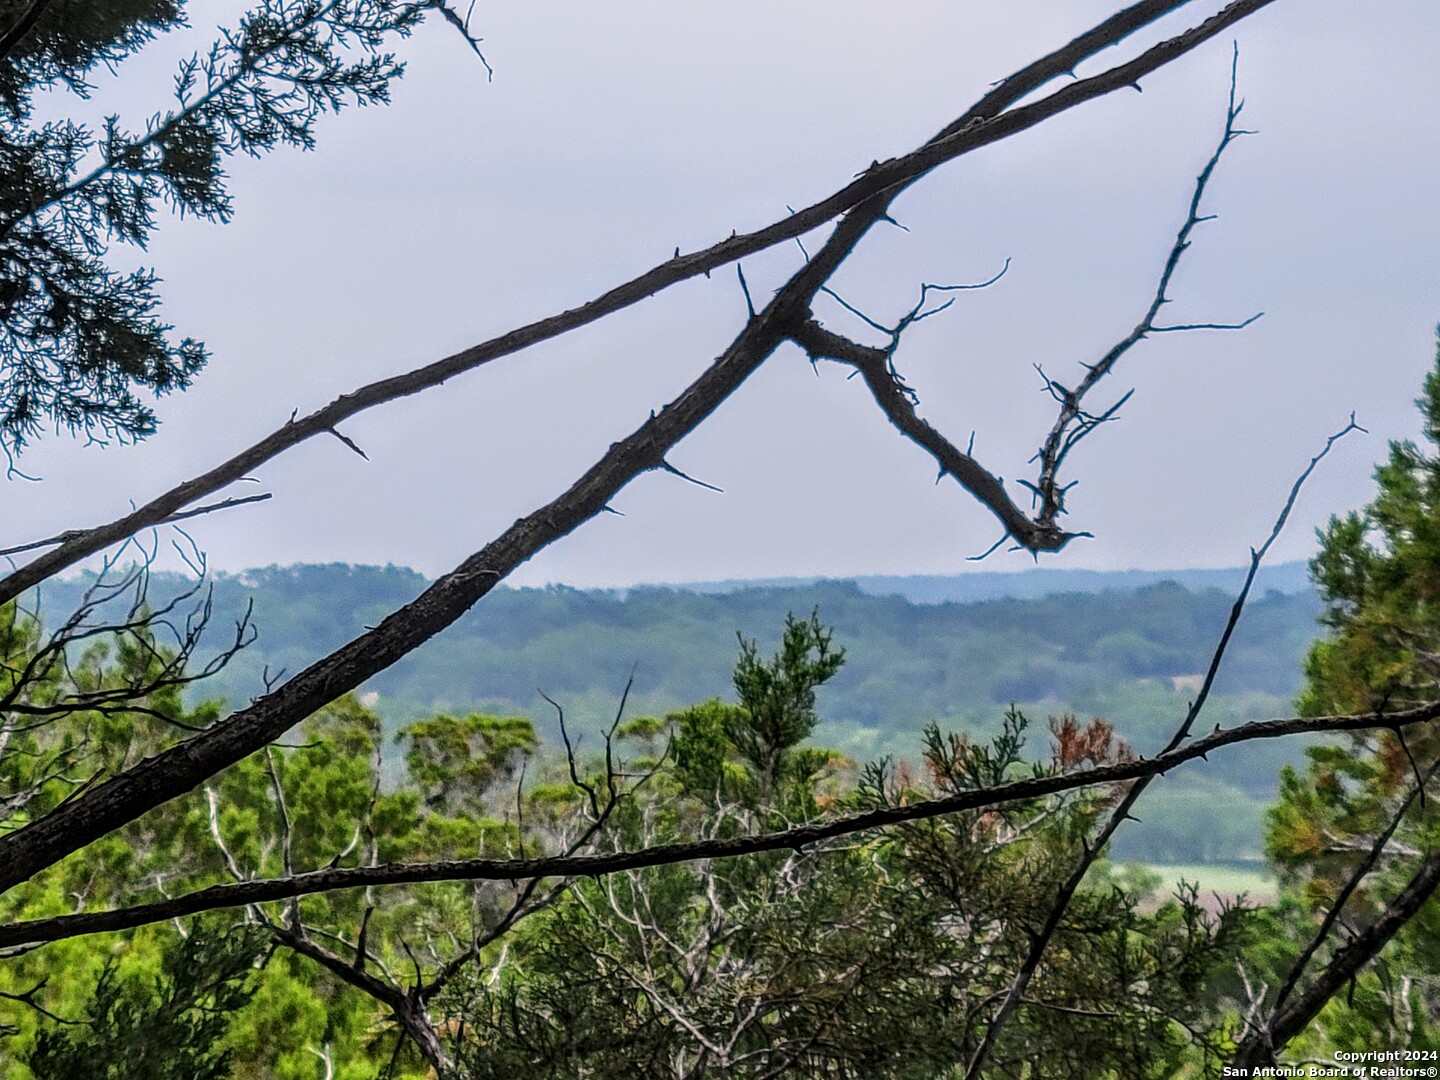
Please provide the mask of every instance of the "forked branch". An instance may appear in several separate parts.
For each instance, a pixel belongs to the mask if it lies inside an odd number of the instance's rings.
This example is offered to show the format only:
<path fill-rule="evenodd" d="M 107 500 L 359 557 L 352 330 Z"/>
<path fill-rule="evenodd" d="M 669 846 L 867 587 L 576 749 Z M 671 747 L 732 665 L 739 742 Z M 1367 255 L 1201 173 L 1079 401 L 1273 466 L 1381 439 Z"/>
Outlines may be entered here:
<path fill-rule="evenodd" d="M 1212 219 L 1200 212 L 1206 190 L 1227 148 L 1238 138 L 1251 133 L 1236 126 L 1244 104 L 1237 97 L 1238 45 L 1232 55 L 1231 78 L 1225 125 L 1219 143 L 1197 177 L 1187 215 L 1166 258 L 1150 306 L 1129 333 L 1109 349 L 1095 364 L 1087 364 L 1085 376 L 1072 388 L 1063 385 L 1037 368 L 1046 390 L 1060 406 L 1055 423 L 1032 461 L 1039 463 L 1039 476 L 1030 487 L 1038 509 L 1037 522 L 1052 525 L 1065 511 L 1065 494 L 1069 487 L 1058 482 L 1059 471 L 1072 449 L 1096 428 L 1113 419 L 1130 394 L 1098 413 L 1087 411 L 1084 402 L 1097 385 L 1115 370 L 1118 363 L 1133 347 L 1152 334 L 1206 329 L 1217 330 L 1241 330 L 1261 317 L 1258 313 L 1236 323 L 1203 323 L 1156 325 L 1162 308 L 1171 302 L 1169 289 L 1197 226 Z"/>
<path fill-rule="evenodd" d="M 294 445 L 330 430 L 359 412 L 441 384 L 455 376 L 596 321 L 674 285 L 801 236 L 875 199 L 876 220 L 886 218 L 889 202 L 912 183 L 945 162 L 1029 128 L 1085 102 L 1128 87 L 1214 37 L 1275 0 L 1236 0 L 1203 22 L 1098 75 L 1074 81 L 1036 102 L 1018 107 L 1016 103 L 1053 80 L 1072 75 L 1076 66 L 1154 21 L 1184 6 L 1189 0 L 1142 0 L 1106 19 L 1065 46 L 1012 74 L 938 135 L 913 153 L 876 164 L 832 195 L 765 228 L 729 238 L 702 251 L 676 257 L 578 307 L 538 321 L 409 372 L 363 386 L 303 418 L 294 419 L 220 465 L 165 492 L 129 514 L 94 528 L 73 532 L 60 546 L 0 580 L 0 602 L 14 597 L 56 573 L 236 481 Z"/>
<path fill-rule="evenodd" d="M 1237 0 L 1206 21 L 1099 75 L 1073 82 L 1039 101 L 995 114 L 1020 96 L 1179 4 L 1140 3 L 1001 84 L 971 109 L 961 129 L 933 140 L 915 154 L 867 171 L 878 191 L 846 213 L 817 254 L 798 270 L 699 379 L 627 437 L 619 441 L 564 494 L 524 518 L 381 623 L 226 720 L 182 744 L 149 759 L 0 841 L 0 892 L 12 886 L 263 747 L 311 713 L 385 668 L 449 625 L 523 562 L 604 510 L 617 493 L 639 474 L 662 466 L 668 451 L 716 410 L 804 320 L 814 298 L 872 225 L 886 218 L 890 202 L 912 181 L 942 162 L 1025 129 L 1078 104 L 1123 87 L 1193 49 L 1274 0 Z M 364 404 L 352 396 L 281 430 L 223 466 L 151 503 L 145 510 L 69 543 L 0 582 L 0 599 L 115 536 L 124 535 L 148 513 L 168 514 L 218 483 L 226 483 L 295 441 L 288 432 L 326 420 L 316 430 L 329 431 L 341 418 Z M 452 369 L 442 364 L 372 386 L 370 405 L 421 388 L 443 368 L 450 376 L 473 363 Z M 541 339 L 533 328 L 496 340 L 516 347 Z M 568 313 L 543 322 L 548 337 L 575 317 Z M 472 360 L 498 355 L 495 344 L 460 354 Z M 619 303 L 615 294 L 608 294 L 597 305 Z"/>
<path fill-rule="evenodd" d="M 1240 1044 L 1233 1059 L 1234 1066 L 1248 1070 L 1273 1062 L 1276 1051 L 1303 1030 L 1329 1001 L 1360 973 L 1425 905 L 1440 885 L 1440 849 L 1429 854 L 1419 863 L 1410 879 L 1377 919 L 1339 948 L 1327 964 L 1303 992 L 1272 1013 L 1263 1024 Z"/>
<path fill-rule="evenodd" d="M 968 1080 L 978 1080 L 1008 1021 L 1025 1001 L 1028 988 L 1077 891 L 1118 829 L 1131 818 L 1135 806 L 1159 773 L 1151 773 L 1133 781 L 1096 834 L 1083 840 L 1079 858 L 1062 884 L 1040 929 L 1032 936 L 1029 947 L 1006 992 L 986 1028 L 985 1035 L 969 1061 L 965 1075 Z M 1265 542 L 1252 550 L 1249 569 L 1212 654 L 1200 688 L 1161 755 L 1174 751 L 1185 743 L 1204 708 L 1263 559 L 1282 532 L 1304 484 L 1337 442 L 1358 427 L 1352 414 L 1349 424 L 1328 438 L 1323 448 L 1315 455 L 1294 482 Z"/>
<path fill-rule="evenodd" d="M 950 475 L 999 519 L 1007 534 L 1032 551 L 1057 551 L 1075 536 L 1054 526 L 1043 527 L 1018 506 L 1005 489 L 1002 480 L 983 467 L 971 454 L 958 448 L 917 413 L 916 398 L 894 370 L 890 349 L 859 344 L 829 330 L 810 317 L 795 327 L 790 336 L 812 359 L 828 359 L 850 365 L 859 373 L 881 410 L 900 432 L 930 454 L 938 464 L 940 476 Z"/>

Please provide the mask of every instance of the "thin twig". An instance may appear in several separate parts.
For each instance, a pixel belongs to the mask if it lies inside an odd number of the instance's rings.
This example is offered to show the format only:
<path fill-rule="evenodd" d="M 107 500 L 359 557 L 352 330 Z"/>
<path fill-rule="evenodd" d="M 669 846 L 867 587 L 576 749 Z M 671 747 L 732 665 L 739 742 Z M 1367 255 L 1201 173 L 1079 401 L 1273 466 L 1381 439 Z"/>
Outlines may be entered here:
<path fill-rule="evenodd" d="M 1197 177 L 1187 215 L 1165 260 L 1151 303 L 1139 322 L 1096 363 L 1086 366 L 1086 374 L 1072 390 L 1043 375 L 1046 390 L 1062 405 L 1052 429 L 1032 460 L 1040 463 L 1038 479 L 1030 486 L 1040 501 L 1038 520 L 1052 523 L 1065 512 L 1064 489 L 1058 482 L 1058 474 L 1072 448 L 1099 424 L 1081 406 L 1086 397 L 1134 346 L 1153 333 L 1205 329 L 1242 330 L 1261 316 L 1257 314 L 1239 323 L 1199 323 L 1159 327 L 1155 321 L 1163 307 L 1171 302 L 1168 291 L 1185 252 L 1189 249 L 1194 228 L 1211 219 L 1199 210 L 1211 178 L 1230 144 L 1249 132 L 1235 126 L 1244 105 L 1237 98 L 1238 76 L 1238 45 L 1232 52 L 1230 85 L 1225 124 L 1219 143 Z M 1105 412 L 1103 419 L 1111 419 L 1123 400 Z"/>
<path fill-rule="evenodd" d="M 1074 71 L 1075 66 L 1178 8 L 1188 0 L 1142 0 L 1108 18 L 1064 46 L 1007 77 L 973 107 L 917 151 L 875 165 L 829 197 L 750 234 L 735 235 L 700 252 L 678 256 L 580 306 L 530 324 L 420 368 L 358 388 L 308 416 L 294 419 L 222 464 L 165 492 L 130 514 L 100 526 L 75 532 L 62 546 L 0 580 L 0 602 L 8 600 L 55 573 L 172 514 L 184 506 L 239 479 L 292 446 L 329 430 L 359 412 L 442 384 L 457 375 L 598 320 L 679 283 L 798 237 L 882 195 L 874 220 L 886 220 L 888 203 L 910 184 L 947 161 L 1025 130 L 1084 102 L 1130 86 L 1276 0 L 1235 0 L 1209 19 L 1096 76 L 1069 83 L 1040 100 L 1020 107 L 1017 103 L 1041 87 Z"/>
<path fill-rule="evenodd" d="M 978 1079 L 1009 1018 L 1017 1011 L 1052 939 L 1078 889 L 1099 856 L 1121 825 L 1131 818 L 1134 807 L 1158 774 L 1150 772 L 1130 785 L 1097 834 L 1083 843 L 1080 857 L 1061 886 L 1042 926 L 1032 937 L 1026 955 L 966 1068 L 966 1080 Z M 1249 569 L 1211 656 L 1202 685 L 1160 756 L 1174 753 L 1185 742 L 1204 707 L 1242 613 L 1263 558 L 1281 534 L 1306 480 L 1339 440 L 1358 427 L 1352 414 L 1346 427 L 1330 436 L 1293 484 L 1267 538 L 1258 549 L 1252 549 Z"/>
<path fill-rule="evenodd" d="M 257 495 L 231 498 L 185 511 L 173 513 L 157 521 L 155 525 L 166 525 L 217 511 L 248 504 L 266 501 L 273 497 L 270 492 Z M 41 548 L 63 544 L 84 535 L 84 530 L 71 530 L 51 537 L 0 550 L 0 558 Z"/>
<path fill-rule="evenodd" d="M 1349 900 L 1364 878 L 1372 871 L 1412 804 L 1418 799 L 1423 801 L 1426 786 L 1440 768 L 1440 757 L 1422 776 L 1417 776 L 1417 780 L 1364 857 L 1357 865 L 1333 901 L 1312 938 L 1290 969 L 1276 996 L 1271 1015 L 1272 1020 L 1282 1009 L 1295 989 L 1310 961 L 1321 946 L 1329 939 L 1335 924 Z"/>
<path fill-rule="evenodd" d="M 782 287 L 713 364 L 680 395 L 607 452 L 563 494 L 518 522 L 377 626 L 304 670 L 284 685 L 176 747 L 156 754 L 69 804 L 0 839 L 0 891 L 4 891 L 262 747 L 342 693 L 384 669 L 459 618 L 515 568 L 598 513 L 634 478 L 661 465 L 666 452 L 712 414 L 803 322 L 814 297 L 906 186 L 947 160 L 1033 126 L 1080 103 L 1130 86 L 1275 0 L 1237 0 L 1203 22 L 1098 75 L 1069 83 L 1033 104 L 1008 107 L 1083 60 L 1180 5 L 1184 0 L 1142 0 L 1002 83 L 947 131 L 910 156 L 867 170 L 861 190 L 870 191 L 837 224 L 821 249 Z M 501 354 L 575 327 L 641 298 L 630 294 L 633 284 L 587 305 L 407 375 L 378 383 L 284 427 L 229 462 L 157 499 L 131 516 L 64 544 L 0 582 L 0 602 L 73 560 L 132 531 L 150 515 L 170 514 L 219 482 L 228 483 L 276 453 L 366 407 L 416 391 Z M 1034 528 L 1010 530 L 1017 540 L 1051 551 L 1071 534 Z M 647 295 L 681 271 L 661 269 Z M 788 218 L 779 231 L 796 229 L 796 218 Z"/>

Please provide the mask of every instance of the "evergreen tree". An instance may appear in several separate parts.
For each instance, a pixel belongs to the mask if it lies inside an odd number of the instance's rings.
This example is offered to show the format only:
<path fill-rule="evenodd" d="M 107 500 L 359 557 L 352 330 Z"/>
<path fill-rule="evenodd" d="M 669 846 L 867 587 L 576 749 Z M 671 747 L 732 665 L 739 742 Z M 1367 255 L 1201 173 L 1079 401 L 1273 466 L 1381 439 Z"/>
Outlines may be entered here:
<path fill-rule="evenodd" d="M 74 1080 L 80 1076 L 100 1080 L 225 1080 L 232 1076 L 232 1054 L 222 1041 L 235 1010 L 245 1007 L 255 990 L 256 965 L 263 947 L 263 938 L 253 927 L 198 924 L 184 937 L 177 937 L 162 950 L 158 973 L 123 976 L 114 958 L 106 963 L 97 982 L 87 1021 L 46 1024 L 24 1056 L 35 1080 Z"/>
<path fill-rule="evenodd" d="M 348 104 L 384 103 L 404 67 L 387 47 L 411 31 L 427 11 L 441 10 L 441 0 L 263 0 L 207 50 L 180 63 L 171 106 L 133 128 L 113 114 L 97 126 L 70 119 L 52 120 L 53 102 L 37 114 L 37 95 L 47 90 L 85 99 L 95 88 L 96 73 L 116 70 L 158 36 L 186 24 L 185 0 L 0 0 L 0 451 L 11 457 L 49 424 L 94 438 L 137 439 L 152 432 L 156 421 L 146 396 L 186 388 L 206 360 L 205 346 L 191 337 L 177 337 L 160 316 L 156 274 L 148 269 L 116 270 L 106 255 L 115 242 L 144 248 L 162 208 L 212 221 L 228 221 L 231 211 L 222 162 L 236 152 L 255 156 L 279 146 L 312 147 L 318 118 Z"/>
<path fill-rule="evenodd" d="M 1387 459 L 1375 471 L 1377 494 L 1365 508 L 1333 519 L 1320 534 L 1321 548 L 1310 566 L 1325 605 L 1322 621 L 1328 632 L 1310 651 L 1299 707 L 1306 714 L 1379 711 L 1440 698 L 1440 356 L 1426 379 L 1418 402 L 1427 448 L 1409 440 L 1391 442 Z M 1268 850 L 1282 877 L 1282 913 L 1303 933 L 1316 912 L 1332 908 L 1342 888 L 1440 753 L 1436 732 L 1416 729 L 1405 733 L 1380 729 L 1309 749 L 1306 769 L 1284 769 L 1279 802 L 1270 814 Z M 1310 1041 L 1350 1049 L 1391 1047 L 1440 1048 L 1440 903 L 1433 898 L 1346 995 L 1331 1001 Z M 1413 870 L 1413 856 L 1440 846 L 1440 814 L 1433 780 L 1426 797 L 1412 800 L 1375 870 L 1349 898 L 1344 915 L 1351 926 L 1371 923 Z"/>
<path fill-rule="evenodd" d="M 1320 535 L 1321 548 L 1310 566 L 1325 605 L 1322 622 L 1331 633 L 1313 646 L 1306 663 L 1307 682 L 1299 704 L 1306 715 L 1371 709 L 1431 699 L 1440 676 L 1440 455 L 1440 361 L 1426 378 L 1418 404 L 1429 451 L 1410 440 L 1391 441 L 1388 459 L 1375 469 L 1377 495 L 1364 509 L 1333 518 Z"/>
<path fill-rule="evenodd" d="M 517 1076 L 886 1078 L 920 1080 L 960 1075 L 1075 857 L 1084 832 L 1115 793 L 1100 792 L 964 813 L 803 849 L 620 873 L 572 882 L 561 901 L 516 929 L 488 972 L 475 970 L 447 995 L 455 1059 L 465 1080 Z M 621 850 L 694 836 L 731 836 L 818 819 L 830 807 L 873 809 L 1119 757 L 1127 752 L 1107 724 L 1057 721 L 1050 760 L 1035 765 L 1023 759 L 1025 718 L 1012 710 L 999 737 L 986 744 L 928 729 L 922 769 L 873 767 L 856 784 L 839 784 L 848 765 L 839 755 L 800 745 L 814 726 L 814 691 L 837 672 L 844 655 L 814 614 L 807 620 L 787 618 L 779 652 L 768 661 L 743 637 L 734 679 L 738 702 L 711 701 L 628 729 L 649 764 L 667 725 L 674 757 L 619 813 L 610 840 Z M 1236 955 L 1248 915 L 1233 909 L 1212 920 L 1189 892 L 1152 914 L 1141 914 L 1131 893 L 1100 884 L 1073 901 L 1017 1021 L 1008 1028 L 985 1075 L 999 1077 L 1172 1077 L 1188 1061 L 1220 1049 L 1209 988 L 1216 969 Z"/>

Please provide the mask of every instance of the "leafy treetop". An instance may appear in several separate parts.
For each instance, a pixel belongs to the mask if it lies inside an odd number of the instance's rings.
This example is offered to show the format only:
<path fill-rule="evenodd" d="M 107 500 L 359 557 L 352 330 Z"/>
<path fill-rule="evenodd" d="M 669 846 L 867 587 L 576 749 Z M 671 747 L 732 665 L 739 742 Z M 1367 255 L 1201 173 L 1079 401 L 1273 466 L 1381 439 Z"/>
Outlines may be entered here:
<path fill-rule="evenodd" d="M 1320 534 L 1321 548 L 1310 566 L 1325 605 L 1322 620 L 1330 634 L 1313 646 L 1306 663 L 1307 682 L 1298 703 L 1305 714 L 1383 711 L 1440 695 L 1440 454 L 1409 441 L 1391 441 L 1387 459 L 1376 468 L 1377 494 L 1365 508 L 1333 519 Z M 1317 915 L 1341 905 L 1350 925 L 1373 925 L 1416 870 L 1412 856 L 1440 846 L 1440 817 L 1433 798 L 1413 798 L 1416 785 L 1426 778 L 1433 797 L 1433 768 L 1440 746 L 1433 729 L 1405 733 L 1380 729 L 1309 748 L 1305 769 L 1284 768 L 1279 800 L 1270 813 L 1266 848 L 1283 886 L 1278 916 L 1308 934 Z M 1402 1043 L 1416 1049 L 1440 1049 L 1440 904 L 1433 897 L 1374 963 L 1329 1004 L 1293 1050 L 1310 1056 Z M 1427 443 L 1440 448 L 1440 358 L 1417 399 Z M 1384 855 L 1367 871 L 1367 857 L 1383 843 Z M 1277 984 L 1282 967 L 1261 976 Z"/>

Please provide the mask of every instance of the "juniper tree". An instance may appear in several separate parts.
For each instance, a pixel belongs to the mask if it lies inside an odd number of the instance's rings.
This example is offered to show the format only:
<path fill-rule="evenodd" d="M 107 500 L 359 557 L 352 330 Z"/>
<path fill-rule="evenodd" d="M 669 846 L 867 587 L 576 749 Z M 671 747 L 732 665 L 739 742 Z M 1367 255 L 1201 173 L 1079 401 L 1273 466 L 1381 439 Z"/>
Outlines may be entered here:
<path fill-rule="evenodd" d="M 100 440 L 142 439 L 156 428 L 150 396 L 186 388 L 207 361 L 205 346 L 164 322 L 153 269 L 118 269 L 114 244 L 143 249 L 164 210 L 223 223 L 233 212 L 223 165 L 232 154 L 259 155 L 281 146 L 311 148 L 321 116 L 346 106 L 385 103 L 404 66 L 390 49 L 429 13 L 448 14 L 439 0 L 263 0 L 203 51 L 180 62 L 171 100 L 147 119 L 128 122 L 113 114 L 97 125 L 52 116 L 56 102 L 38 100 L 51 91 L 64 103 L 91 96 L 103 72 L 125 73 L 125 63 L 159 36 L 187 24 L 185 0 L 0 0 L 0 446 L 14 468 L 14 455 L 49 426 Z"/>
<path fill-rule="evenodd" d="M 1375 472 L 1376 495 L 1363 509 L 1330 519 L 1310 568 L 1325 604 L 1322 620 L 1329 633 L 1309 653 L 1299 708 L 1310 716 L 1339 711 L 1380 711 L 1417 700 L 1433 700 L 1440 691 L 1440 454 L 1440 357 L 1417 398 L 1425 444 L 1397 439 Z M 1373 925 L 1414 871 L 1418 857 L 1431 856 L 1440 846 L 1440 815 L 1436 808 L 1435 764 L 1440 746 L 1432 724 L 1414 732 L 1380 729 L 1310 748 L 1304 770 L 1285 769 L 1280 800 L 1270 815 L 1269 848 L 1298 919 L 1330 911 L 1350 925 Z M 1435 959 L 1440 937 L 1440 903 L 1430 899 L 1368 971 L 1326 1008 L 1310 1038 L 1353 1049 L 1395 1045 L 1440 1049 L 1440 970 Z"/>
<path fill-rule="evenodd" d="M 734 859 L 723 858 L 567 882 L 559 901 L 515 931 L 487 971 L 476 965 L 455 981 L 441 1001 L 459 1078 L 633 1076 L 659 1079 L 723 1076 L 930 1079 L 961 1074 L 1097 815 L 1118 800 L 1120 790 L 1094 791 L 938 818 L 882 833 Z M 827 806 L 874 810 L 1134 756 L 1110 726 L 1071 717 L 1051 723 L 1053 741 L 1046 761 L 1025 760 L 1025 718 L 1012 708 L 1000 734 L 990 742 L 927 729 L 919 768 L 881 763 L 864 769 L 857 785 L 841 780 L 849 765 L 839 754 L 801 745 L 812 727 L 814 691 L 838 671 L 844 653 L 814 615 L 808 621 L 787 618 L 779 654 L 765 661 L 744 637 L 734 674 L 736 704 L 713 700 L 666 717 L 632 722 L 623 732 L 640 745 L 642 762 L 668 731 L 672 757 L 616 812 L 607 842 L 630 850 L 688 835 L 723 837 L 753 833 L 765 821 L 822 820 Z M 1253 913 L 1231 908 L 1209 918 L 1188 890 L 1157 912 L 1141 914 L 1135 897 L 1101 875 L 1076 896 L 1025 1002 L 1028 1007 L 1001 1040 L 985 1076 L 1078 1077 L 1081 1076 L 1171 1077 L 1188 1061 L 1214 1063 L 1224 1048 L 1214 975 L 1230 965 Z M 777 723 L 777 709 L 812 722 Z"/>

